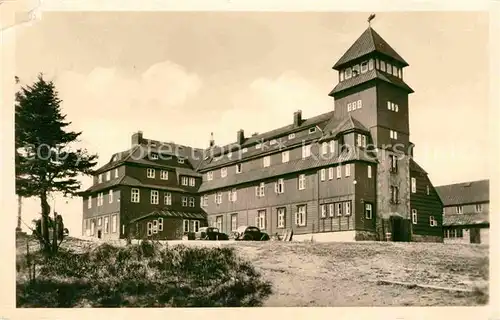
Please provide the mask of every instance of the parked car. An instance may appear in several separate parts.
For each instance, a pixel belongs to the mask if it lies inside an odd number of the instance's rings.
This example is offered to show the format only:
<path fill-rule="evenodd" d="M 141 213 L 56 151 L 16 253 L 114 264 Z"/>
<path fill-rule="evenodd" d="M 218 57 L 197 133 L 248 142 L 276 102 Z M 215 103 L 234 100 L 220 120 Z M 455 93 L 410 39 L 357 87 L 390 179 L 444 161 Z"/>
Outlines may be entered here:
<path fill-rule="evenodd" d="M 229 238 L 227 234 L 220 232 L 218 228 L 214 227 L 201 227 L 195 234 L 195 239 L 198 240 L 228 240 Z"/>
<path fill-rule="evenodd" d="M 258 227 L 252 226 L 240 226 L 234 234 L 234 236 L 235 240 L 254 241 L 266 241 L 270 239 L 269 235 L 265 232 L 261 231 Z"/>

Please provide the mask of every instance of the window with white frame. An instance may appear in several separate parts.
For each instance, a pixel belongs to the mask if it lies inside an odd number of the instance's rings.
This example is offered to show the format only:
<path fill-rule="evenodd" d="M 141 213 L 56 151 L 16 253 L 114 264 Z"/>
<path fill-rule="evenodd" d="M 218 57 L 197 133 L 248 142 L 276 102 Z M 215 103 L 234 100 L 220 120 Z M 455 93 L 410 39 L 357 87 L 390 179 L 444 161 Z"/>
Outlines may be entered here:
<path fill-rule="evenodd" d="M 164 194 L 164 204 L 167 205 L 171 205 L 172 203 L 172 197 L 171 193 L 168 192 Z"/>
<path fill-rule="evenodd" d="M 106 174 L 106 179 L 108 182 L 111 178 L 111 171 L 107 171 Z"/>
<path fill-rule="evenodd" d="M 386 71 L 386 66 L 385 61 L 382 61 L 381 59 L 380 64 L 380 70 L 384 72 Z"/>
<path fill-rule="evenodd" d="M 306 187 L 306 183 L 305 174 L 300 174 L 298 178 L 298 189 L 300 190 L 304 190 Z"/>
<path fill-rule="evenodd" d="M 388 61 L 386 64 L 387 73 L 392 74 L 392 66 Z"/>
<path fill-rule="evenodd" d="M 259 143 L 255 145 L 256 150 L 257 149 L 261 149 L 262 145 L 263 144 Z"/>
<path fill-rule="evenodd" d="M 217 205 L 218 203 L 218 205 L 222 203 L 222 192 L 219 191 L 219 193 L 218 191 L 215 195 L 215 201 Z"/>
<path fill-rule="evenodd" d="M 463 212 L 463 207 L 461 206 L 456 206 L 456 213 L 458 214 L 462 214 Z"/>
<path fill-rule="evenodd" d="M 261 182 L 257 188 L 257 196 L 260 197 L 264 197 L 265 195 L 265 183 L 263 182 Z"/>
<path fill-rule="evenodd" d="M 331 140 L 329 143 L 330 151 L 330 153 L 335 153 L 335 140 Z"/>
<path fill-rule="evenodd" d="M 258 212 L 257 219 L 258 217 L 257 222 L 258 222 L 257 227 L 262 230 L 265 229 L 266 229 L 266 211 L 264 210 L 259 210 Z"/>
<path fill-rule="evenodd" d="M 99 227 L 102 226 L 102 218 L 98 218 L 98 225 Z"/>
<path fill-rule="evenodd" d="M 277 141 L 276 139 L 272 139 L 271 141 L 270 139 L 270 145 L 274 145 L 278 142 Z"/>
<path fill-rule="evenodd" d="M 219 230 L 220 231 L 222 232 L 223 230 L 223 216 L 217 216 L 216 218 L 215 225 Z"/>
<path fill-rule="evenodd" d="M 119 171 L 118 168 L 115 168 L 114 171 L 114 176 L 116 179 L 119 175 Z"/>
<path fill-rule="evenodd" d="M 193 197 L 189 197 L 189 207 L 195 207 L 195 198 Z"/>
<path fill-rule="evenodd" d="M 188 205 L 188 197 L 184 196 L 182 198 L 182 205 L 183 207 L 187 207 Z"/>
<path fill-rule="evenodd" d="M 416 188 L 417 190 L 416 183 L 416 179 L 417 178 L 413 177 L 411 179 L 411 191 L 412 193 L 416 193 Z"/>
<path fill-rule="evenodd" d="M 362 135 L 360 134 L 358 134 L 356 135 L 357 139 L 357 145 L 360 146 L 361 146 L 362 142 Z"/>
<path fill-rule="evenodd" d="M 248 148 L 243 148 L 241 152 L 242 153 L 247 153 L 248 152 Z"/>
<path fill-rule="evenodd" d="M 111 231 L 112 233 L 116 233 L 117 231 L 117 215 L 115 214 L 116 215 L 112 215 L 111 226 Z"/>
<path fill-rule="evenodd" d="M 373 208 L 371 203 L 365 203 L 365 219 L 372 219 L 373 213 Z"/>
<path fill-rule="evenodd" d="M 303 145 L 302 148 L 302 157 L 303 159 L 309 157 L 311 154 L 311 145 Z"/>
<path fill-rule="evenodd" d="M 350 164 L 346 164 L 345 167 L 345 176 L 348 177 L 350 176 L 350 172 L 351 166 Z"/>
<path fill-rule="evenodd" d="M 111 188 L 109 191 L 108 197 L 109 203 L 113 203 L 113 191 Z"/>
<path fill-rule="evenodd" d="M 189 179 L 189 186 L 193 186 L 194 187 L 195 185 L 195 181 L 196 183 L 195 178 L 191 177 Z"/>
<path fill-rule="evenodd" d="M 295 138 L 295 133 L 292 133 L 288 135 L 288 139 L 290 140 Z"/>
<path fill-rule="evenodd" d="M 87 208 L 90 209 L 92 208 L 92 196 L 90 196 L 92 195 L 88 196 L 87 204 Z"/>
<path fill-rule="evenodd" d="M 148 168 L 147 171 L 147 178 L 155 178 L 155 169 L 151 168 Z"/>
<path fill-rule="evenodd" d="M 336 210 L 337 216 L 341 216 L 342 214 L 342 204 L 343 203 L 339 202 L 335 204 L 336 206 Z"/>
<path fill-rule="evenodd" d="M 237 192 L 236 188 L 234 188 L 229 191 L 228 192 L 228 201 L 231 202 L 236 202 L 237 198 Z"/>
<path fill-rule="evenodd" d="M 154 153 L 151 153 L 150 155 L 150 159 L 153 160 L 157 160 L 158 159 L 158 155 Z"/>
<path fill-rule="evenodd" d="M 90 228 L 90 232 L 91 236 L 94 236 L 95 234 L 95 220 L 93 219 L 92 218 Z"/>
<path fill-rule="evenodd" d="M 320 207 L 321 216 L 322 218 L 326 218 L 327 214 L 327 205 L 325 204 L 321 204 Z"/>
<path fill-rule="evenodd" d="M 438 225 L 437 220 L 433 217 L 435 216 L 429 216 L 429 223 L 431 227 L 434 227 Z"/>
<path fill-rule="evenodd" d="M 328 153 L 328 144 L 327 142 L 323 142 L 321 146 L 321 153 L 324 155 Z"/>
<path fill-rule="evenodd" d="M 104 218 L 104 233 L 109 233 L 109 217 L 107 216 L 105 217 Z"/>
<path fill-rule="evenodd" d="M 102 206 L 104 201 L 103 202 L 104 194 L 102 192 L 100 193 L 98 193 L 98 197 L 97 199 L 98 201 L 97 206 Z"/>
<path fill-rule="evenodd" d="M 140 193 L 139 189 L 135 188 L 132 188 L 131 191 L 131 202 L 138 203 L 140 202 Z"/>
<path fill-rule="evenodd" d="M 430 195 L 430 189 L 429 185 L 426 185 L 426 194 L 429 195 Z"/>
<path fill-rule="evenodd" d="M 203 198 L 203 206 L 206 207 L 208 206 L 208 195 L 204 195 Z"/>
<path fill-rule="evenodd" d="M 102 183 L 102 174 L 99 174 L 98 177 L 98 183 Z"/>
<path fill-rule="evenodd" d="M 285 228 L 285 216 L 286 210 L 283 206 L 282 208 L 277 208 L 277 228 Z"/>
<path fill-rule="evenodd" d="M 347 216 L 351 214 L 351 203 L 352 202 L 348 201 L 346 202 L 345 203 L 345 215 Z"/>
<path fill-rule="evenodd" d="M 297 206 L 297 211 L 295 219 L 295 224 L 298 226 L 306 226 L 306 205 L 301 205 Z"/>
<path fill-rule="evenodd" d="M 188 232 L 190 231 L 189 220 L 183 220 L 183 232 Z"/>
<path fill-rule="evenodd" d="M 313 127 L 309 128 L 309 134 L 311 134 L 316 132 L 316 127 Z"/>
<path fill-rule="evenodd" d="M 148 222 L 147 225 L 147 235 L 150 236 L 153 234 L 153 226 L 152 222 Z"/>
<path fill-rule="evenodd" d="M 281 194 L 284 193 L 284 180 L 285 179 L 281 178 L 275 183 L 275 191 L 277 194 Z"/>
<path fill-rule="evenodd" d="M 336 175 L 337 179 L 340 179 L 341 177 L 341 167 L 340 165 L 336 167 Z"/>
<path fill-rule="evenodd" d="M 159 217 L 161 218 L 158 218 L 158 229 L 159 231 L 163 231 L 163 218 Z"/>
<path fill-rule="evenodd" d="M 397 136 L 397 131 L 391 130 L 390 131 L 390 138 L 396 140 L 394 139 L 398 139 Z"/>
<path fill-rule="evenodd" d="M 362 107 L 362 100 L 358 100 L 356 103 L 357 109 L 363 108 Z"/>
<path fill-rule="evenodd" d="M 159 191 L 155 190 L 151 190 L 150 196 L 151 204 L 159 204 Z"/>
<path fill-rule="evenodd" d="M 270 156 L 267 156 L 263 157 L 263 167 L 269 167 L 270 165 Z"/>
<path fill-rule="evenodd" d="M 367 172 L 368 178 L 372 178 L 372 167 L 373 166 L 369 165 L 367 167 Z"/>
<path fill-rule="evenodd" d="M 192 232 L 197 232 L 199 231 L 200 221 L 198 220 L 193 220 L 192 223 L 193 228 Z"/>
<path fill-rule="evenodd" d="M 178 158 L 178 163 L 180 164 L 184 164 L 185 163 L 185 159 L 183 158 Z"/>
<path fill-rule="evenodd" d="M 475 207 L 475 212 L 478 213 L 482 212 L 483 210 L 483 208 L 482 204 L 476 204 Z"/>
<path fill-rule="evenodd" d="M 188 177 L 182 176 L 181 179 L 181 185 L 186 186 L 188 186 L 188 182 L 189 184 L 188 179 L 189 181 Z"/>
<path fill-rule="evenodd" d="M 335 168 L 332 167 L 328 168 L 328 176 L 329 180 L 332 180 L 334 177 L 334 169 Z"/>
<path fill-rule="evenodd" d="M 361 63 L 361 73 L 366 73 L 368 70 L 368 61 L 365 61 Z"/>
<path fill-rule="evenodd" d="M 168 171 L 166 170 L 161 170 L 160 173 L 160 179 L 163 180 L 168 180 Z"/>
<path fill-rule="evenodd" d="M 368 64 L 368 68 L 369 70 L 373 70 L 374 66 L 374 59 L 369 59 Z"/>
<path fill-rule="evenodd" d="M 237 164 L 236 165 L 236 172 L 237 174 L 242 172 L 242 165 L 243 164 L 239 163 Z"/>
<path fill-rule="evenodd" d="M 223 178 L 227 176 L 227 168 L 225 167 L 223 168 L 221 168 L 221 177 Z"/>
<path fill-rule="evenodd" d="M 321 181 L 325 181 L 326 179 L 326 169 L 324 168 L 320 170 L 320 177 Z"/>
<path fill-rule="evenodd" d="M 417 224 L 417 211 L 416 209 L 412 209 L 412 222 L 413 224 Z"/>
<path fill-rule="evenodd" d="M 334 217 L 334 203 L 329 203 L 331 204 L 328 204 L 329 217 Z"/>
<path fill-rule="evenodd" d="M 390 171 L 393 172 L 397 172 L 398 170 L 398 159 L 396 155 L 391 155 L 389 156 L 390 164 Z"/>
<path fill-rule="evenodd" d="M 282 154 L 282 163 L 285 163 L 289 161 L 289 151 L 283 151 Z"/>
<path fill-rule="evenodd" d="M 345 69 L 345 77 L 346 79 L 350 79 L 352 76 L 352 69 L 349 67 Z"/>
<path fill-rule="evenodd" d="M 232 214 L 231 217 L 231 231 L 236 231 L 238 227 L 238 214 Z"/>
<path fill-rule="evenodd" d="M 209 181 L 213 180 L 213 173 L 214 172 L 210 171 L 208 172 L 207 173 L 207 181 Z"/>

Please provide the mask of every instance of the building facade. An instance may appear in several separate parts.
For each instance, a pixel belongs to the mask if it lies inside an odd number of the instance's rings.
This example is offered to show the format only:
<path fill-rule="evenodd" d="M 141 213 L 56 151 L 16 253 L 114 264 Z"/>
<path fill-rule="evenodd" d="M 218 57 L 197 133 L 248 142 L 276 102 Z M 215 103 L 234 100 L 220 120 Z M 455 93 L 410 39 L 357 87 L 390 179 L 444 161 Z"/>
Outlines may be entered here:
<path fill-rule="evenodd" d="M 444 205 L 443 214 L 444 218 L 443 221 L 444 243 L 466 243 L 489 244 L 489 180 L 478 180 L 474 181 L 438 186 L 436 189 Z"/>
<path fill-rule="evenodd" d="M 179 176 L 179 169 L 195 181 L 193 188 L 183 188 L 177 179 L 171 181 L 153 181 L 146 177 L 146 170 L 157 167 L 145 160 L 122 164 L 125 184 L 121 181 L 112 189 L 123 194 L 119 209 L 116 204 L 106 212 L 118 215 L 126 234 L 126 225 L 154 217 L 152 224 L 159 225 L 158 206 L 149 203 L 139 206 L 131 202 L 132 188 L 143 188 L 146 195 L 153 190 L 178 193 L 177 197 L 189 196 L 196 199 L 196 206 L 190 208 L 201 217 L 205 214 L 207 224 L 216 226 L 222 231 L 229 234 L 241 225 L 254 225 L 271 234 L 282 234 L 291 229 L 296 240 L 336 241 L 375 240 L 442 242 L 442 203 L 426 173 L 413 159 L 413 145 L 410 141 L 408 96 L 414 91 L 403 81 L 403 70 L 409 64 L 369 26 L 332 68 L 339 73 L 339 82 L 329 94 L 334 100 L 331 111 L 305 120 L 300 110 L 293 113 L 290 125 L 267 132 L 246 137 L 242 129 L 236 133 L 236 142 L 223 146 L 216 146 L 212 138 L 209 147 L 205 150 L 183 147 L 189 152 L 182 167 L 176 162 L 158 164 L 158 171 L 167 168 Z M 99 215 L 86 208 L 84 199 L 84 220 Z M 87 190 L 87 195 L 102 193 L 103 188 L 98 185 Z M 109 164 L 99 170 L 99 175 L 115 167 Z M 179 211 L 188 212 L 182 206 Z"/>

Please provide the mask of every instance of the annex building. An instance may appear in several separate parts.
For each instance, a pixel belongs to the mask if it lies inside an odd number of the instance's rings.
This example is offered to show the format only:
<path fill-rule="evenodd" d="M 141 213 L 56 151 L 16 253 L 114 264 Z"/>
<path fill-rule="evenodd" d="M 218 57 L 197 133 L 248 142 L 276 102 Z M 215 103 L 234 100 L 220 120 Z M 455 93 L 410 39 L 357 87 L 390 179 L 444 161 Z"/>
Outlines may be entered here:
<path fill-rule="evenodd" d="M 89 236 L 109 239 L 156 237 L 160 239 L 179 239 L 187 232 L 192 232 L 205 225 L 216 225 L 221 231 L 229 234 L 241 225 L 255 225 L 271 235 L 293 229 L 295 240 L 338 241 L 374 240 L 443 242 L 443 204 L 426 173 L 413 159 L 413 145 L 410 141 L 408 96 L 414 92 L 404 79 L 404 72 L 408 64 L 376 31 L 368 27 L 332 68 L 338 72 L 338 83 L 329 94 L 333 99 L 331 112 L 305 119 L 300 110 L 290 114 L 290 124 L 264 133 L 248 136 L 241 130 L 236 133 L 236 142 L 223 146 L 216 146 L 212 138 L 208 147 L 201 149 L 144 138 L 142 131 L 132 134 L 131 149 L 114 154 L 108 163 L 96 171 L 93 185 L 83 193 L 83 234 Z"/>

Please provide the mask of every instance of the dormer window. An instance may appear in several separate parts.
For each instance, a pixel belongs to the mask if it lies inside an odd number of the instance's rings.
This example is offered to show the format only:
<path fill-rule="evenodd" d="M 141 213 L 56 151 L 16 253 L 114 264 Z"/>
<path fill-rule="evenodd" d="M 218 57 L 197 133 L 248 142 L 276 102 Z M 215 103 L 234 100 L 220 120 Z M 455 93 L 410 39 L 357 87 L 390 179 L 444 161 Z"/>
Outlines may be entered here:
<path fill-rule="evenodd" d="M 150 153 L 150 159 L 153 160 L 157 160 L 158 159 L 158 155 L 156 153 L 152 153 L 151 155 Z"/>
<path fill-rule="evenodd" d="M 352 76 L 352 70 L 349 66 L 349 68 L 346 68 L 345 71 L 345 79 L 350 79 Z"/>
<path fill-rule="evenodd" d="M 359 64 L 354 66 L 353 67 L 353 77 L 359 75 L 360 73 L 360 66 Z"/>
<path fill-rule="evenodd" d="M 368 62 L 368 68 L 369 70 L 373 70 L 374 66 L 374 59 L 370 59 Z"/>
<path fill-rule="evenodd" d="M 343 81 L 344 79 L 344 72 L 342 69 L 339 73 L 339 81 Z"/>
<path fill-rule="evenodd" d="M 366 62 L 362 62 L 361 65 L 361 73 L 366 73 L 368 70 L 368 61 L 364 61 Z"/>
<path fill-rule="evenodd" d="M 229 152 L 227 155 L 227 156 L 230 160 L 232 157 L 232 152 Z"/>
<path fill-rule="evenodd" d="M 385 61 L 380 61 L 380 70 L 384 72 L 386 71 L 386 68 Z"/>
<path fill-rule="evenodd" d="M 248 148 L 243 148 L 242 151 L 242 153 L 244 153 L 248 152 Z"/>
<path fill-rule="evenodd" d="M 261 149 L 262 144 L 260 143 L 259 143 L 254 147 L 257 149 Z"/>
<path fill-rule="evenodd" d="M 288 135 L 288 139 L 290 140 L 295 138 L 295 133 L 292 133 Z"/>
<path fill-rule="evenodd" d="M 309 128 L 309 134 L 315 133 L 316 131 L 316 127 L 311 127 L 313 128 Z"/>
<path fill-rule="evenodd" d="M 179 158 L 178 161 L 179 164 L 184 164 L 185 162 L 186 161 L 182 158 Z"/>
<path fill-rule="evenodd" d="M 277 143 L 277 140 L 275 139 L 273 139 L 270 141 L 270 145 L 273 145 Z"/>

